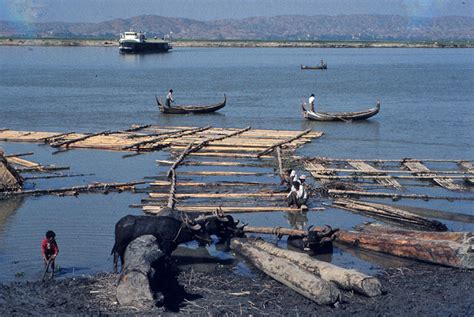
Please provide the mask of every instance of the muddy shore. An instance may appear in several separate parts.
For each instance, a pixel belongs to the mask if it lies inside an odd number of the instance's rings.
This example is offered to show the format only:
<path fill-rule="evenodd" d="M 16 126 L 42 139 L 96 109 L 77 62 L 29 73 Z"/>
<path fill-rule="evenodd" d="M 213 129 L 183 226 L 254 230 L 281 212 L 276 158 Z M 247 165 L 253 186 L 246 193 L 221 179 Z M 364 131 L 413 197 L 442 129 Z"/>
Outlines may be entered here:
<path fill-rule="evenodd" d="M 100 273 L 95 276 L 27 282 L 23 281 L 0 285 L 0 316 L 21 315 L 50 315 L 54 314 L 107 315 L 161 315 L 165 314 L 200 315 L 306 316 L 310 315 L 341 316 L 474 316 L 474 280 L 472 271 L 418 264 L 405 267 L 387 269 L 379 274 L 385 293 L 379 297 L 369 298 L 349 292 L 343 292 L 343 301 L 334 307 L 328 306 L 319 306 L 265 275 L 254 269 L 243 275 L 237 268 L 237 263 L 209 263 L 191 266 L 192 259 L 179 256 L 175 258 L 180 269 L 175 277 L 171 276 L 166 279 L 167 289 L 165 305 L 161 307 L 153 307 L 147 310 L 139 310 L 134 307 L 120 307 L 115 297 L 118 275 L 107 273 Z"/>
<path fill-rule="evenodd" d="M 241 48 L 255 48 L 259 47 L 264 48 L 473 48 L 474 44 L 469 42 L 428 42 L 424 43 L 418 42 L 385 42 L 329 41 L 267 41 L 257 41 L 235 40 L 230 41 L 204 40 L 173 40 L 170 42 L 173 47 L 218 47 Z M 118 47 L 118 40 L 114 39 L 23 39 L 16 39 L 4 38 L 0 40 L 0 46 L 70 46 L 68 47 L 81 46 L 110 47 Z"/>

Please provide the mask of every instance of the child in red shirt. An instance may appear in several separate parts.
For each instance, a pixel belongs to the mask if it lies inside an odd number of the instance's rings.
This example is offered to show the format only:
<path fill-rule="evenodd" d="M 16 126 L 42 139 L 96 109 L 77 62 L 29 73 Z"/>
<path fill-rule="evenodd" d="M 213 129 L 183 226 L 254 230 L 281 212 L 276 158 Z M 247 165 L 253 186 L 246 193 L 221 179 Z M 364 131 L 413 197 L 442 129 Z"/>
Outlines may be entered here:
<path fill-rule="evenodd" d="M 46 268 L 46 272 L 48 264 L 50 264 L 52 269 L 51 276 L 55 275 L 54 274 L 55 266 L 55 259 L 57 256 L 59 251 L 57 243 L 55 239 L 56 234 L 52 231 L 50 230 L 46 232 L 46 237 L 42 241 L 42 246 L 41 246 L 43 258 Z"/>

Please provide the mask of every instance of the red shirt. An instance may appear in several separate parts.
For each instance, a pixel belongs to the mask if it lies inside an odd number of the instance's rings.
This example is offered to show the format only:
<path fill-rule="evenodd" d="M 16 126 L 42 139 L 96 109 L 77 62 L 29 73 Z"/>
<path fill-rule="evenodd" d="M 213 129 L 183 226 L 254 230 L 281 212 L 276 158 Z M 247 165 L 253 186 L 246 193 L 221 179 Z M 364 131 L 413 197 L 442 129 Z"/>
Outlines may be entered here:
<path fill-rule="evenodd" d="M 47 257 L 48 258 L 53 255 L 57 256 L 57 255 L 59 251 L 58 246 L 55 240 L 54 239 L 50 241 L 49 240 L 45 238 L 42 242 L 42 246 L 41 247 L 43 256 Z"/>

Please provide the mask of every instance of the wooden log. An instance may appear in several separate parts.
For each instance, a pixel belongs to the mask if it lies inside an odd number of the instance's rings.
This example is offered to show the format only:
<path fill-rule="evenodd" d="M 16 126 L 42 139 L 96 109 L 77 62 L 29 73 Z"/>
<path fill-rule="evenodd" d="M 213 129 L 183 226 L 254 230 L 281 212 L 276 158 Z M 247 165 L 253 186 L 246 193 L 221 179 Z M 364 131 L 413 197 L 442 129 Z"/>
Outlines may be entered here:
<path fill-rule="evenodd" d="M 465 161 L 469 162 L 473 162 L 473 160 L 445 159 L 412 159 L 408 158 L 400 159 L 354 159 L 336 158 L 318 157 L 309 158 L 312 160 L 332 162 L 370 162 L 381 163 L 390 162 L 399 163 L 411 161 L 431 162 L 450 163 L 448 162 L 457 163 Z"/>
<path fill-rule="evenodd" d="M 290 143 L 295 140 L 298 139 L 312 131 L 311 129 L 308 129 L 291 138 L 287 140 L 281 141 L 273 145 L 262 151 L 257 154 L 257 157 L 267 154 L 273 151 L 276 147 L 280 147 L 289 143 Z"/>
<path fill-rule="evenodd" d="M 441 176 L 429 175 L 390 175 L 392 176 L 384 175 L 323 175 L 319 174 L 315 176 L 312 174 L 315 178 L 326 179 L 350 179 L 357 180 L 361 179 L 366 180 L 376 180 L 376 181 L 380 180 L 401 179 L 410 179 L 427 180 L 431 180 L 435 177 L 440 180 L 447 179 L 447 180 L 456 179 L 465 179 L 467 175 L 459 175 L 461 174 L 453 175 L 445 175 Z"/>
<path fill-rule="evenodd" d="M 403 194 L 395 193 L 395 194 L 379 192 L 353 191 L 355 190 L 343 190 L 329 189 L 328 192 L 329 195 L 337 197 L 358 196 L 373 197 L 386 198 L 390 198 L 394 200 L 398 200 L 402 198 L 413 199 L 419 199 L 428 200 L 433 199 L 454 201 L 455 200 L 466 200 L 470 201 L 474 200 L 474 197 L 467 197 L 445 196 L 431 196 L 427 195 L 407 194 Z"/>
<path fill-rule="evenodd" d="M 248 242 L 255 247 L 267 252 L 274 256 L 288 260 L 300 267 L 320 277 L 324 280 L 333 282 L 340 288 L 347 290 L 352 290 L 369 297 L 381 295 L 382 291 L 382 286 L 379 280 L 375 277 L 369 276 L 355 270 L 342 268 L 332 264 L 312 258 L 306 254 L 279 248 L 261 239 L 253 240 L 248 239 Z"/>
<path fill-rule="evenodd" d="M 408 236 L 407 234 L 383 233 L 376 231 L 348 231 L 340 230 L 336 235 L 336 241 L 358 247 L 374 251 L 388 253 L 398 256 L 431 263 L 454 267 L 474 269 L 474 253 L 472 232 L 466 233 L 466 239 L 463 243 L 459 243 L 449 240 L 443 240 L 442 234 L 436 239 L 428 239 L 423 237 L 413 236 Z"/>
<path fill-rule="evenodd" d="M 260 164 L 254 164 L 239 162 L 232 162 L 212 161 L 187 161 L 185 162 L 181 162 L 180 165 L 193 166 L 229 166 L 250 167 L 260 167 L 262 168 L 267 167 Z M 155 161 L 159 164 L 164 165 L 173 165 L 176 161 L 162 160 Z"/>
<path fill-rule="evenodd" d="M 402 163 L 410 170 L 417 173 L 417 174 L 421 174 L 425 176 L 432 176 L 432 181 L 440 186 L 450 190 L 459 190 L 459 191 L 464 189 L 463 187 L 453 182 L 452 179 L 444 177 L 440 177 L 435 174 L 429 169 L 419 161 L 407 161 Z M 453 178 L 455 177 L 450 177 Z"/>
<path fill-rule="evenodd" d="M 156 138 L 152 138 L 152 139 L 134 143 L 132 145 L 128 145 L 121 148 L 123 150 L 133 150 L 131 149 L 139 150 L 141 146 L 150 144 L 157 143 L 166 139 L 176 137 L 181 137 L 181 136 L 195 133 L 204 131 L 211 128 L 211 126 L 205 126 L 207 127 L 193 128 L 189 128 L 180 130 L 173 132 L 168 133 L 165 135 L 160 136 Z"/>
<path fill-rule="evenodd" d="M 378 174 L 382 173 L 389 174 L 415 174 L 415 172 L 407 170 L 398 170 L 390 169 L 392 170 L 385 169 L 379 170 L 381 169 L 375 169 L 375 171 L 361 170 L 357 169 L 339 168 L 307 168 L 308 171 L 319 173 L 318 172 L 324 173 L 327 172 L 340 172 L 344 173 L 365 174 Z M 465 171 L 449 170 L 430 170 L 436 174 L 451 174 L 455 175 L 460 174 L 461 176 L 466 174 L 474 173 L 474 172 Z"/>
<path fill-rule="evenodd" d="M 255 154 L 235 153 L 214 152 L 196 152 L 192 153 L 189 153 L 189 155 L 194 156 L 199 156 L 218 157 L 224 157 L 245 158 L 256 158 Z M 273 156 L 267 155 L 263 155 L 258 158 L 262 159 L 273 159 Z"/>
<path fill-rule="evenodd" d="M 148 124 L 146 125 L 134 125 L 130 128 L 123 131 L 125 132 L 136 132 L 147 128 L 151 126 L 152 125 Z"/>
<path fill-rule="evenodd" d="M 252 172 L 232 171 L 184 171 L 179 173 L 181 174 L 179 175 L 188 175 L 209 176 L 269 176 L 271 177 L 276 175 L 273 173 Z"/>
<path fill-rule="evenodd" d="M 34 153 L 32 152 L 27 152 L 23 153 L 15 153 L 7 155 L 4 155 L 5 158 L 19 157 L 26 156 L 34 155 Z"/>
<path fill-rule="evenodd" d="M 159 248 L 155 237 L 151 235 L 141 236 L 134 240 L 127 246 L 124 257 L 125 261 L 116 291 L 116 296 L 120 305 L 125 306 L 131 306 L 140 309 L 144 309 L 153 307 L 155 303 L 152 288 L 150 281 L 154 271 L 152 267 L 153 262 L 157 261 L 164 256 Z"/>
<path fill-rule="evenodd" d="M 38 163 L 23 159 L 16 157 L 8 157 L 7 160 L 10 164 L 14 164 L 25 167 L 30 168 L 41 170 L 42 169 L 42 165 Z"/>
<path fill-rule="evenodd" d="M 81 192 L 93 192 L 102 191 L 106 192 L 110 190 L 115 190 L 119 191 L 128 190 L 133 190 L 136 185 L 148 183 L 144 181 L 135 181 L 137 182 L 115 183 L 95 183 L 87 185 L 52 189 L 25 190 L 21 191 L 12 191 L 0 193 L 0 199 L 12 196 L 34 195 L 36 196 L 40 195 L 57 194 L 63 194 L 74 195 Z"/>
<path fill-rule="evenodd" d="M 474 223 L 474 215 L 472 215 L 450 211 L 434 210 L 436 209 L 416 207 L 401 205 L 397 205 L 396 208 L 402 209 L 416 214 L 421 216 L 448 220 L 453 221 L 472 223 Z"/>
<path fill-rule="evenodd" d="M 242 255 L 255 266 L 271 277 L 302 295 L 314 301 L 319 305 L 333 305 L 341 299 L 341 293 L 334 284 L 326 281 L 315 275 L 299 267 L 295 264 L 285 259 L 273 256 L 262 250 L 253 246 L 244 239 L 238 239 L 234 238 L 231 242 L 231 248 Z"/>
<path fill-rule="evenodd" d="M 244 206 L 237 207 L 219 206 L 220 210 L 221 208 L 224 213 L 241 213 L 264 212 L 301 212 L 301 209 L 297 209 L 288 207 L 272 206 L 254 206 L 250 207 Z M 214 213 L 217 207 L 218 206 L 179 206 L 176 210 L 180 212 L 193 212 L 210 213 Z M 162 206 L 150 205 L 143 206 L 143 212 L 151 214 L 156 214 L 161 212 Z M 324 210 L 324 208 L 310 208 L 309 211 L 319 211 Z"/>
<path fill-rule="evenodd" d="M 287 196 L 287 193 L 281 193 L 271 192 L 267 193 L 259 192 L 254 192 L 250 193 L 188 193 L 176 194 L 176 199 L 195 198 L 255 198 L 276 197 L 281 198 Z M 153 198 L 165 198 L 170 195 L 166 193 L 149 193 L 149 196 Z"/>
<path fill-rule="evenodd" d="M 226 182 L 222 181 L 222 182 L 215 183 L 195 182 L 181 182 L 176 186 L 184 187 L 182 186 L 197 187 L 205 186 L 210 187 L 231 187 L 254 186 L 259 186 L 263 187 L 274 186 L 276 185 L 273 183 L 250 182 Z M 169 186 L 171 182 L 167 181 L 155 181 L 150 183 L 151 186 Z"/>
<path fill-rule="evenodd" d="M 175 172 L 175 170 L 189 152 L 191 149 L 193 145 L 193 144 L 191 141 L 182 153 L 177 159 L 175 162 L 170 168 L 167 174 L 168 179 L 169 179 L 172 172 L 172 171 Z"/>
<path fill-rule="evenodd" d="M 112 131 L 108 130 L 100 132 L 91 134 L 90 134 L 77 138 L 70 140 L 59 142 L 50 142 L 49 144 L 54 147 L 64 147 L 62 146 L 68 147 L 72 144 L 78 142 L 83 141 L 90 138 L 97 136 L 103 135 L 107 135 L 112 133 Z"/>
<path fill-rule="evenodd" d="M 173 209 L 175 208 L 176 200 L 176 173 L 174 169 L 173 168 L 170 172 L 170 177 L 169 177 L 171 182 L 169 195 L 167 207 L 171 209 Z"/>
<path fill-rule="evenodd" d="M 248 233 L 270 234 L 279 236 L 282 235 L 290 235 L 303 236 L 307 236 L 308 234 L 309 233 L 305 230 L 292 229 L 279 227 L 257 227 L 248 226 L 244 227 L 244 233 Z"/>
<path fill-rule="evenodd" d="M 64 166 L 46 165 L 40 165 L 40 168 L 36 167 L 22 168 L 17 168 L 16 170 L 21 173 L 41 172 L 47 172 L 64 170 L 68 170 L 71 168 L 68 166 Z"/>
<path fill-rule="evenodd" d="M 333 201 L 332 206 L 353 212 L 366 214 L 366 215 L 378 217 L 392 221 L 430 231 L 447 231 L 446 225 L 436 220 L 431 220 L 414 214 L 407 211 L 390 206 L 378 203 L 373 203 L 348 199 L 337 199 Z"/>

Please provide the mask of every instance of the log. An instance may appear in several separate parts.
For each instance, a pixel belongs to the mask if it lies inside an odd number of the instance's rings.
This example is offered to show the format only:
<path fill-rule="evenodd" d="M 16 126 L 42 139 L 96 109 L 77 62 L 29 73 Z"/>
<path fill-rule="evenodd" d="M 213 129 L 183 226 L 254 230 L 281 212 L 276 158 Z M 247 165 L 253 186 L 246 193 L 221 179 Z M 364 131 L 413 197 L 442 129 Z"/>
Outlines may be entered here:
<path fill-rule="evenodd" d="M 407 161 L 402 163 L 410 170 L 417 173 L 417 174 L 421 174 L 427 176 L 432 176 L 432 181 L 442 187 L 451 190 L 464 190 L 464 188 L 458 184 L 454 183 L 452 179 L 445 177 L 440 177 L 435 174 L 429 169 L 419 161 Z M 455 177 L 450 177 L 453 178 Z"/>
<path fill-rule="evenodd" d="M 50 142 L 49 144 L 54 147 L 60 147 L 64 146 L 69 147 L 69 145 L 74 143 L 78 142 L 97 136 L 104 135 L 108 135 L 114 132 L 108 130 L 100 132 L 91 134 L 90 134 L 77 138 L 74 139 L 61 142 Z"/>
<path fill-rule="evenodd" d="M 431 231 L 447 231 L 446 225 L 436 220 L 431 220 L 414 214 L 404 210 L 382 204 L 346 199 L 336 199 L 331 206 L 357 213 L 362 213 L 367 215 L 398 222 L 405 225 L 417 227 L 419 229 Z"/>
<path fill-rule="evenodd" d="M 118 284 L 116 294 L 117 299 L 120 305 L 125 306 L 132 306 L 141 309 L 151 308 L 155 304 L 151 283 L 153 277 L 154 271 L 152 267 L 152 263 L 162 258 L 163 254 L 159 248 L 155 237 L 151 235 L 147 235 L 139 237 L 131 242 L 126 249 L 124 258 L 126 258 Z"/>
<path fill-rule="evenodd" d="M 263 155 L 267 154 L 273 151 L 276 147 L 280 147 L 302 137 L 303 136 L 311 132 L 312 130 L 310 129 L 308 129 L 291 138 L 287 140 L 284 140 L 277 143 L 258 153 L 256 156 L 259 157 Z"/>
<path fill-rule="evenodd" d="M 378 175 L 386 175 L 384 171 L 378 170 L 372 166 L 364 162 L 349 162 L 350 166 L 351 165 L 358 170 L 362 172 L 378 173 L 376 174 Z M 381 184 L 392 186 L 397 189 L 400 190 L 402 189 L 402 185 L 397 181 L 391 178 L 386 178 L 388 179 L 377 179 L 376 181 Z"/>
<path fill-rule="evenodd" d="M 271 206 L 265 207 L 261 207 L 257 206 L 253 207 L 231 207 L 221 206 L 220 209 L 225 213 L 242 213 L 265 212 L 300 212 L 303 210 L 287 207 Z M 179 212 L 191 212 L 214 213 L 217 207 L 218 206 L 179 206 L 176 210 Z M 161 212 L 162 206 L 150 204 L 143 206 L 143 212 L 151 214 L 157 214 Z M 324 208 L 310 208 L 309 211 L 319 211 L 324 210 Z"/>
<path fill-rule="evenodd" d="M 272 187 L 276 185 L 273 183 L 248 182 L 226 182 L 222 181 L 222 182 L 215 183 L 195 182 L 181 182 L 177 185 L 181 187 L 185 186 L 194 187 L 198 187 L 202 186 L 207 187 L 221 187 L 219 186 L 236 187 L 249 186 Z M 169 186 L 171 182 L 167 181 L 155 181 L 150 183 L 151 186 Z"/>
<path fill-rule="evenodd" d="M 462 233 L 464 238 L 462 244 L 445 238 L 442 233 L 430 233 L 429 237 L 423 233 L 414 231 L 410 235 L 407 230 L 400 234 L 387 230 L 385 233 L 378 230 L 348 231 L 340 230 L 336 235 L 336 242 L 347 244 L 361 248 L 390 254 L 415 260 L 453 267 L 474 269 L 474 240 L 472 232 L 468 232 Z"/>
<path fill-rule="evenodd" d="M 472 162 L 474 160 L 466 160 L 444 159 L 412 159 L 408 158 L 400 159 L 356 159 L 334 158 L 318 157 L 314 157 L 310 159 L 313 160 L 332 162 L 372 162 L 379 163 L 392 162 L 399 163 L 411 161 L 432 162 L 448 163 L 450 162 L 454 163 L 458 163 L 466 161 L 468 162 Z"/>
<path fill-rule="evenodd" d="M 264 198 L 271 197 L 269 198 L 276 197 L 283 198 L 287 196 L 287 193 L 279 193 L 271 192 L 267 193 L 263 192 L 241 193 L 229 193 L 188 193 L 176 194 L 175 197 L 179 199 L 194 198 Z M 164 198 L 170 196 L 165 193 L 150 193 L 149 196 L 153 198 Z"/>
<path fill-rule="evenodd" d="M 332 305 L 341 300 L 341 293 L 333 283 L 326 281 L 291 262 L 285 259 L 273 256 L 249 243 L 247 239 L 238 239 L 234 238 L 231 242 L 231 248 L 245 257 L 248 261 L 268 275 L 283 284 L 302 295 L 310 299 L 320 305 Z"/>
<path fill-rule="evenodd" d="M 401 194 L 397 193 L 395 194 L 380 192 L 368 192 L 364 191 L 344 190 L 329 189 L 327 193 L 331 196 L 339 197 L 344 196 L 362 196 L 371 197 L 390 198 L 394 200 L 398 200 L 402 198 L 415 199 L 421 199 L 426 200 L 433 199 L 454 201 L 455 200 L 467 200 L 469 201 L 474 200 L 474 197 L 468 197 L 446 196 L 431 196 L 427 195 L 407 194 Z"/>
<path fill-rule="evenodd" d="M 382 291 L 382 286 L 379 280 L 375 277 L 369 276 L 355 270 L 342 268 L 326 262 L 315 259 L 306 254 L 279 248 L 261 239 L 256 240 L 249 240 L 247 241 L 255 247 L 263 250 L 274 256 L 286 259 L 306 270 L 320 277 L 324 280 L 333 282 L 340 288 L 347 290 L 352 290 L 369 297 L 381 295 Z"/>

